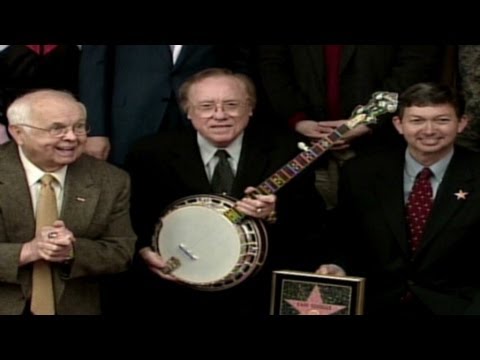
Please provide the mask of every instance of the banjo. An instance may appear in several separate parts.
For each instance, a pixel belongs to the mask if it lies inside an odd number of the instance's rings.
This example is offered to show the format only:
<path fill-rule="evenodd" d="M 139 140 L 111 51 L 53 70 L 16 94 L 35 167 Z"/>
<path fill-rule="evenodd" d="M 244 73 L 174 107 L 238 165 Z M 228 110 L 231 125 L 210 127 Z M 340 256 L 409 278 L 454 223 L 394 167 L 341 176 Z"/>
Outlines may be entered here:
<path fill-rule="evenodd" d="M 257 272 L 265 262 L 268 250 L 268 238 L 266 228 L 261 220 L 244 215 L 234 208 L 236 199 L 221 195 L 200 194 L 179 199 L 167 207 L 156 226 L 153 238 L 154 249 L 167 261 L 163 272 L 174 276 L 182 283 L 200 290 L 210 291 L 224 290 L 237 285 Z M 305 151 L 300 153 L 258 186 L 251 196 L 274 194 L 317 159 L 350 130 L 362 124 L 375 123 L 377 116 L 387 113 L 394 113 L 397 107 L 397 93 L 385 92 L 375 92 L 367 105 L 355 107 L 350 119 L 327 136 L 308 147 L 301 142 L 298 147 Z"/>

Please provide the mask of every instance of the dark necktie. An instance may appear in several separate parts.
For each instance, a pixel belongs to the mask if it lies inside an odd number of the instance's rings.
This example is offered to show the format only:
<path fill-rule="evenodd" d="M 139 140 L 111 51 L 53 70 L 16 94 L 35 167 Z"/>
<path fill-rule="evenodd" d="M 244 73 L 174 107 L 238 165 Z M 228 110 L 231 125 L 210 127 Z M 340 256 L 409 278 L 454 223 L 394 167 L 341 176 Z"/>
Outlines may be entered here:
<path fill-rule="evenodd" d="M 433 174 L 429 168 L 424 168 L 417 176 L 411 192 L 408 198 L 407 205 L 407 222 L 410 233 L 410 241 L 412 252 L 414 254 L 421 244 L 424 231 L 425 225 L 433 205 L 433 190 L 431 184 L 430 179 Z"/>
<path fill-rule="evenodd" d="M 212 189 L 214 193 L 223 194 L 230 194 L 234 178 L 234 175 L 229 163 L 228 160 L 229 155 L 227 151 L 220 149 L 218 149 L 215 155 L 218 159 L 218 162 L 215 168 L 212 178 L 211 183 Z"/>
<path fill-rule="evenodd" d="M 51 267 L 47 261 L 39 260 L 33 264 L 32 285 L 32 289 L 31 310 L 34 315 L 55 315 L 54 294 Z M 36 217 L 36 232 L 45 226 L 51 226 L 58 218 L 58 212 L 55 192 L 52 185 L 55 180 L 52 175 L 46 174 L 41 178 L 41 188 L 37 204 Z"/>

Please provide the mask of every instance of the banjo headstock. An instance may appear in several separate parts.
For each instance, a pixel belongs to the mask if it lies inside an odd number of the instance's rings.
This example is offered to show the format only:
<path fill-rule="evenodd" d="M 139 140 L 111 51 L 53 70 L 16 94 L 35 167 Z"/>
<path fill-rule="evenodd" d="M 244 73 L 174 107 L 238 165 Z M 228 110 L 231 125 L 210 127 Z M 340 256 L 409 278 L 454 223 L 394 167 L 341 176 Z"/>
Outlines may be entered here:
<path fill-rule="evenodd" d="M 398 94 L 393 92 L 375 92 L 367 104 L 357 106 L 352 113 L 351 118 L 346 124 L 348 128 L 352 129 L 362 124 L 371 124 L 376 122 L 378 116 L 388 113 L 393 113 L 396 111 L 398 104 Z"/>

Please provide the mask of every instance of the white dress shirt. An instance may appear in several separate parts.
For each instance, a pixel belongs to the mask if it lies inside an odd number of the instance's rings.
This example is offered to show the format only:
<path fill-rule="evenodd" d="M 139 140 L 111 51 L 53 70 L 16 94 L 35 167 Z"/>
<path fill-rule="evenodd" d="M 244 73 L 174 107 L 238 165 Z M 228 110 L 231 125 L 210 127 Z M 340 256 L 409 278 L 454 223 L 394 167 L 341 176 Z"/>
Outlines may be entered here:
<path fill-rule="evenodd" d="M 175 64 L 181 51 L 183 47 L 183 45 L 169 45 L 171 49 L 172 55 L 172 60 L 173 64 Z"/>
<path fill-rule="evenodd" d="M 228 160 L 234 174 L 235 175 L 237 171 L 238 164 L 240 157 L 242 147 L 243 133 L 239 136 L 228 146 L 224 148 L 219 148 L 210 143 L 210 142 L 198 133 L 197 134 L 197 140 L 199 147 L 200 152 L 208 179 L 210 182 L 215 168 L 218 162 L 218 158 L 214 155 L 218 149 L 223 149 L 227 151 L 229 155 Z"/>
<path fill-rule="evenodd" d="M 30 192 L 34 214 L 36 214 L 36 210 L 39 193 L 41 188 L 41 184 L 40 179 L 47 173 L 40 169 L 29 160 L 25 155 L 19 146 L 19 152 L 21 161 L 25 171 L 28 184 Z M 54 177 L 57 181 L 52 184 L 54 188 L 57 200 L 57 205 L 58 213 L 61 214 L 62 205 L 64 192 L 64 188 L 67 169 L 67 166 L 65 166 L 60 169 L 54 172 L 48 173 Z"/>

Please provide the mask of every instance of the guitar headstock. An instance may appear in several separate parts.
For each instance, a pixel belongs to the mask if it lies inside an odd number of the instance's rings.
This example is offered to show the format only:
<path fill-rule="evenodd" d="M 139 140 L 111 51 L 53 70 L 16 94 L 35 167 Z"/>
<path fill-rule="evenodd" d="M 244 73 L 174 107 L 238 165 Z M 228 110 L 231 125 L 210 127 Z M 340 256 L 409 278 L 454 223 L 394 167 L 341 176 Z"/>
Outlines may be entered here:
<path fill-rule="evenodd" d="M 398 103 L 398 94 L 393 92 L 375 92 L 367 104 L 362 106 L 362 105 L 357 106 L 352 113 L 351 118 L 346 124 L 351 129 L 362 124 L 366 124 L 375 123 L 378 116 L 388 113 L 393 113 L 396 111 Z"/>

